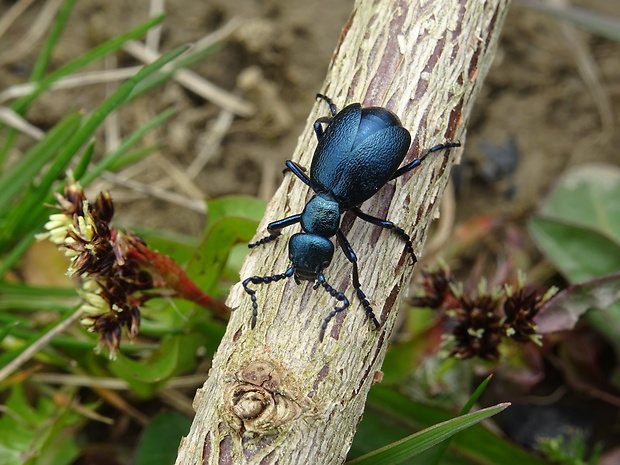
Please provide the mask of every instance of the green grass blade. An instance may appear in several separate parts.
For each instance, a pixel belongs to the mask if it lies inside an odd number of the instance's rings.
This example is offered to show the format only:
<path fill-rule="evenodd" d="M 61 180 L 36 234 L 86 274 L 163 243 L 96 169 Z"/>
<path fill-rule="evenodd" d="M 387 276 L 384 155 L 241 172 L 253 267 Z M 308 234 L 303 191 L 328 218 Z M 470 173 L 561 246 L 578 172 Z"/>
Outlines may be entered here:
<path fill-rule="evenodd" d="M 14 164 L 0 176 L 0 217 L 11 207 L 12 202 L 16 196 L 24 191 L 24 187 L 28 185 L 57 152 L 75 132 L 79 125 L 81 118 L 80 114 L 72 113 L 66 117 L 47 133 L 45 137 L 23 155 L 20 160 Z"/>
<path fill-rule="evenodd" d="M 60 9 L 41 51 L 31 73 L 30 80 L 34 82 L 39 81 L 43 76 L 51 60 L 52 53 L 65 27 L 76 0 L 65 0 L 65 1 Z"/>
<path fill-rule="evenodd" d="M 491 379 L 492 375 L 489 375 L 477 388 L 459 413 L 459 415 L 464 415 L 468 413 L 477 401 L 484 391 Z M 431 465 L 439 465 L 443 456 L 448 448 L 451 440 L 451 438 L 447 440 L 442 442 L 438 447 Z"/>
<path fill-rule="evenodd" d="M 472 463 L 511 465 L 546 465 L 545 461 L 519 447 L 479 424 L 462 431 L 452 439 L 452 447 L 457 455 L 467 456 Z M 373 413 L 389 422 L 399 425 L 405 431 L 401 436 L 405 435 L 407 430 L 411 432 L 443 422 L 451 418 L 452 414 L 441 409 L 418 402 L 412 400 L 391 388 L 375 384 L 369 393 L 366 407 L 369 413 Z"/>
<path fill-rule="evenodd" d="M 138 38 L 145 34 L 149 29 L 158 24 L 164 19 L 165 15 L 160 15 L 149 19 L 149 20 L 125 34 L 114 38 L 92 49 L 83 55 L 58 69 L 39 81 L 37 89 L 32 93 L 20 99 L 12 105 L 13 110 L 21 115 L 39 95 L 50 87 L 55 81 L 64 76 L 72 73 L 92 62 L 121 48 L 127 42 Z"/>
<path fill-rule="evenodd" d="M 38 82 L 38 87 L 32 93 L 17 100 L 11 107 L 17 114 L 24 115 L 32 102 L 36 99 L 55 82 L 62 77 L 74 72 L 94 61 L 107 55 L 119 49 L 127 42 L 138 38 L 145 34 L 150 28 L 158 24 L 164 19 L 165 15 L 160 15 L 150 19 L 141 25 L 135 28 L 126 34 L 114 38 L 94 48 L 83 55 L 56 70 Z M 15 140 L 17 133 L 16 131 L 10 131 L 0 151 L 0 161 L 6 160 L 7 155 Z M 5 126 L 0 122 L 0 130 Z"/>
<path fill-rule="evenodd" d="M 105 156 L 96 166 L 82 177 L 75 176 L 79 179 L 83 186 L 90 184 L 95 179 L 104 171 L 109 169 L 122 156 L 139 140 L 146 134 L 170 118 L 175 113 L 176 109 L 172 107 L 165 110 L 140 128 L 127 137 L 119 147 Z"/>
<path fill-rule="evenodd" d="M 46 287 L 34 286 L 17 283 L 0 282 L 0 294 L 4 296 L 13 297 L 34 298 L 43 297 L 48 298 L 52 297 L 69 298 L 76 297 L 77 293 L 74 286 L 65 288 L 59 287 Z"/>
<path fill-rule="evenodd" d="M 159 142 L 151 145 L 145 146 L 132 151 L 129 151 L 121 155 L 115 160 L 108 164 L 107 171 L 116 172 L 127 166 L 131 165 L 138 162 L 157 151 L 161 150 L 162 146 Z"/>
<path fill-rule="evenodd" d="M 13 233 L 13 237 L 22 237 L 28 231 L 44 223 L 45 217 L 41 215 L 41 205 L 45 202 L 49 202 L 53 200 L 51 195 L 52 185 L 62 174 L 71 160 L 79 150 L 83 144 L 87 142 L 97 128 L 111 112 L 119 108 L 125 101 L 133 88 L 136 84 L 150 75 L 181 54 L 185 52 L 188 46 L 181 46 L 164 55 L 154 62 L 144 67 L 134 76 L 127 81 L 92 113 L 64 146 L 59 153 L 48 170 L 43 176 L 39 184 L 28 192 L 21 206 L 12 210 L 7 218 L 5 228 Z M 2 244 L 6 248 L 7 244 Z"/>
<path fill-rule="evenodd" d="M 36 228 L 21 237 L 16 244 L 9 248 L 8 253 L 0 264 L 0 279 L 3 279 L 6 273 L 14 266 L 15 266 L 21 257 L 28 249 L 34 240 L 34 236 L 42 229 L 38 226 Z"/>
<path fill-rule="evenodd" d="M 436 445 L 452 436 L 460 431 L 502 411 L 510 405 L 509 403 L 503 403 L 476 412 L 460 416 L 433 426 L 371 453 L 348 462 L 349 465 L 396 465 Z"/>
<path fill-rule="evenodd" d="M 80 179 L 84 174 L 87 170 L 93 156 L 95 148 L 95 141 L 93 140 L 87 147 L 78 164 L 74 170 L 74 175 L 75 179 Z"/>
<path fill-rule="evenodd" d="M 61 34 L 65 27 L 75 2 L 75 0 L 66 0 L 60 9 L 55 21 L 36 62 L 33 67 L 33 70 L 30 77 L 31 81 L 35 82 L 41 79 L 51 59 L 52 52 L 59 39 Z M 0 153 L 0 166 L 4 166 L 10 147 L 12 147 L 18 134 L 18 130 L 9 130 Z M 0 123 L 0 128 L 4 127 Z"/>
<path fill-rule="evenodd" d="M 133 91 L 129 99 L 132 100 L 149 91 L 155 87 L 168 80 L 179 70 L 182 69 L 187 68 L 199 62 L 208 56 L 220 49 L 219 43 L 212 46 L 195 52 L 190 49 L 187 55 L 172 63 L 170 67 L 164 71 L 163 70 L 157 73 L 140 83 Z"/>

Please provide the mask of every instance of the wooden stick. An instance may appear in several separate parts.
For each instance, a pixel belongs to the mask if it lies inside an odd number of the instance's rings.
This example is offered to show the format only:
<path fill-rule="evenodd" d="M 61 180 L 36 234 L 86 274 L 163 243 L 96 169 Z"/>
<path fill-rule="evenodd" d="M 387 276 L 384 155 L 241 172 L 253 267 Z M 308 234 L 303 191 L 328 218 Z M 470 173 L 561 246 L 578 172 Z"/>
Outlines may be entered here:
<path fill-rule="evenodd" d="M 351 265 L 338 249 L 331 264 L 324 272 L 328 282 L 348 297 L 352 305 L 332 320 L 322 343 L 318 341 L 321 323 L 338 302 L 321 289 L 312 290 L 312 283 L 295 284 L 293 278 L 256 287 L 259 311 L 256 327 L 250 330 L 252 310 L 248 296 L 239 284 L 233 287 L 227 303 L 234 311 L 205 385 L 199 390 L 194 402 L 197 413 L 190 433 L 181 443 L 176 464 L 343 464 L 372 383 L 380 379 L 381 367 L 402 293 L 407 287 L 413 268 L 402 240 L 395 234 L 345 215 L 343 229 L 358 258 L 361 284 L 382 326 L 376 331 L 369 322 L 351 284 Z M 384 106 L 397 114 L 414 139 L 406 161 L 410 161 L 428 148 L 448 140 L 465 140 L 465 129 L 475 97 L 491 63 L 509 0 L 473 0 L 449 1 L 421 0 L 395 1 L 359 0 L 341 36 L 323 89 L 315 89 L 331 97 L 340 107 L 353 102 Z M 422 246 L 459 149 L 452 149 L 446 154 L 431 154 L 421 167 L 390 183 L 360 208 L 368 214 L 393 221 L 411 235 L 416 253 L 421 256 Z M 241 279 L 283 273 L 290 267 L 286 240 L 300 228 L 292 225 L 277 240 L 253 249 L 241 271 Z M 307 186 L 289 173 L 269 205 L 255 238 L 265 237 L 267 223 L 301 212 L 311 194 Z M 309 168 L 316 142 L 311 123 L 329 113 L 324 102 L 316 101 L 291 160 Z"/>

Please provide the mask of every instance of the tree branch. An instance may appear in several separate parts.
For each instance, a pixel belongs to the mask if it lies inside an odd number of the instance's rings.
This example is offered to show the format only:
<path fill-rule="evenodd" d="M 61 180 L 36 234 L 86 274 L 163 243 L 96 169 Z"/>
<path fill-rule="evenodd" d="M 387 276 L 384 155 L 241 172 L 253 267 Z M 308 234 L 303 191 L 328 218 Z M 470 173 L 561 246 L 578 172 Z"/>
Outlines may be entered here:
<path fill-rule="evenodd" d="M 322 289 L 313 290 L 310 283 L 286 279 L 267 285 L 254 285 L 259 306 L 256 328 L 250 329 L 252 310 L 250 300 L 239 284 L 232 288 L 228 303 L 234 310 L 206 383 L 194 399 L 197 413 L 188 437 L 181 444 L 176 464 L 342 464 L 364 408 L 367 392 L 379 373 L 394 323 L 401 290 L 406 289 L 414 268 L 400 237 L 346 214 L 341 226 L 358 257 L 361 284 L 382 326 L 376 331 L 367 318 L 351 284 L 351 265 L 338 249 L 324 275 L 329 283 L 348 297 L 352 306 L 332 319 L 323 342 L 319 342 L 319 331 L 325 317 L 338 302 Z M 385 106 L 397 114 L 414 138 L 406 160 L 410 161 L 427 149 L 446 140 L 465 139 L 465 129 L 475 97 L 490 65 L 509 0 L 467 0 L 453 1 L 415 0 L 385 1 L 359 0 L 343 31 L 322 91 L 341 107 L 357 101 L 364 106 Z M 453 148 L 447 155 L 432 153 L 420 168 L 388 184 L 361 207 L 365 213 L 393 221 L 411 235 L 418 257 L 458 150 Z M 287 239 L 300 228 L 296 225 L 285 229 L 281 238 L 252 250 L 241 271 L 241 279 L 283 273 L 289 268 Z M 265 237 L 267 223 L 301 212 L 311 195 L 307 186 L 289 173 L 270 203 L 256 237 Z M 316 102 L 291 160 L 309 168 L 316 142 L 311 123 L 329 113 L 324 102 Z"/>

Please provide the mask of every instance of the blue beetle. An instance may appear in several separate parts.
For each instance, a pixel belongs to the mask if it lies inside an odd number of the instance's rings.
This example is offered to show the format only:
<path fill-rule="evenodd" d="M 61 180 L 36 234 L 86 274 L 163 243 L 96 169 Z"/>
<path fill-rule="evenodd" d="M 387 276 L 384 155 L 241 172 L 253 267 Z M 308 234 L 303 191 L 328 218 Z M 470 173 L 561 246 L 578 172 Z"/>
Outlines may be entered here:
<path fill-rule="evenodd" d="M 305 168 L 290 160 L 286 162 L 287 169 L 313 190 L 315 194 L 301 213 L 270 223 L 267 228 L 269 235 L 256 242 L 247 245 L 252 248 L 274 240 L 280 235 L 282 229 L 300 222 L 303 232 L 295 234 L 289 239 L 289 257 L 292 263 L 286 272 L 269 276 L 254 276 L 246 279 L 241 283 L 251 299 L 253 309 L 250 327 L 255 328 L 258 312 L 258 306 L 255 292 L 248 284 L 267 284 L 293 276 L 298 285 L 302 280 L 315 281 L 314 290 L 320 286 L 342 304 L 328 314 L 321 327 L 320 338 L 321 342 L 328 324 L 335 315 L 349 306 L 349 301 L 343 293 L 336 290 L 327 283 L 323 271 L 330 265 L 334 252 L 334 246 L 329 238 L 335 236 L 338 244 L 352 265 L 352 283 L 367 315 L 377 329 L 381 327 L 361 287 L 358 275 L 357 257 L 340 228 L 341 215 L 346 211 L 350 211 L 362 220 L 383 228 L 392 230 L 403 239 L 414 263 L 417 261 L 409 235 L 394 223 L 371 216 L 357 208 L 388 182 L 419 166 L 428 154 L 441 150 L 460 146 L 459 141 L 438 145 L 426 151 L 422 156 L 399 168 L 407 153 L 411 142 L 410 132 L 403 127 L 398 117 L 388 109 L 381 107 L 363 107 L 358 103 L 350 104 L 339 112 L 332 100 L 319 93 L 316 97 L 323 100 L 329 105 L 331 116 L 318 118 L 313 125 L 318 141 L 308 177 Z"/>

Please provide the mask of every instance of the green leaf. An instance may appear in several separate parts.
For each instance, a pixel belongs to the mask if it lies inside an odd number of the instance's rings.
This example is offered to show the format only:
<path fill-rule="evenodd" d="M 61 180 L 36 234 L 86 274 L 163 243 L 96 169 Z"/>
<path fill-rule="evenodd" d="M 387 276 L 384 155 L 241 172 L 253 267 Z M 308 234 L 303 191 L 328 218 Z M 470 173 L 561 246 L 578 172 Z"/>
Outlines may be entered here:
<path fill-rule="evenodd" d="M 233 217 L 225 217 L 216 221 L 209 230 L 196 252 L 187 269 L 187 273 L 191 280 L 204 292 L 212 294 L 216 291 L 219 278 L 222 274 L 228 259 L 231 249 L 237 244 L 245 242 L 252 238 L 256 230 L 257 222 L 245 218 Z"/>
<path fill-rule="evenodd" d="M 461 415 L 467 414 L 478 400 L 486 388 L 491 379 L 492 375 L 488 375 L 482 382 L 474 392 L 467 402 L 463 407 L 459 413 Z M 449 439 L 442 442 L 438 447 L 435 454 L 434 458 L 433 465 L 439 465 L 443 456 L 444 456 L 450 444 L 451 440 Z"/>
<path fill-rule="evenodd" d="M 146 358 L 135 360 L 120 353 L 115 361 L 111 361 L 109 367 L 114 374 L 128 382 L 134 391 L 143 397 L 150 397 L 172 377 L 192 369 L 196 363 L 196 350 L 205 343 L 201 335 L 194 333 L 171 335 L 164 338 L 160 346 Z"/>
<path fill-rule="evenodd" d="M 394 428 L 408 428 L 410 433 L 421 428 L 425 428 L 450 419 L 452 415 L 444 410 L 414 401 L 388 387 L 380 385 L 374 385 L 369 393 L 366 412 L 358 430 L 358 434 L 364 427 L 369 412 L 377 412 L 382 418 L 392 420 L 383 428 L 383 433 L 387 433 Z M 522 465 L 526 463 L 530 465 L 548 465 L 544 462 L 491 432 L 481 425 L 474 425 L 453 437 L 451 446 L 459 455 L 469 457 L 472 463 L 490 465 Z M 358 439 L 356 435 L 354 446 Z"/>
<path fill-rule="evenodd" d="M 110 369 L 119 377 L 125 380 L 134 387 L 135 382 L 148 384 L 159 383 L 166 380 L 174 374 L 177 366 L 181 342 L 180 338 L 176 337 L 172 337 L 163 341 L 157 351 L 153 352 L 149 358 L 136 360 L 127 357 L 122 354 L 118 354 L 116 361 L 111 362 Z"/>
<path fill-rule="evenodd" d="M 350 465 L 375 465 L 379 463 L 383 465 L 396 465 L 432 447 L 449 438 L 455 434 L 481 421 L 500 412 L 509 406 L 509 403 L 504 403 L 472 413 L 460 416 L 456 418 L 440 423 L 414 434 L 402 440 L 366 455 L 348 462 Z"/>
<path fill-rule="evenodd" d="M 551 194 L 546 200 L 537 216 L 529 224 L 530 233 L 541 250 L 572 283 L 576 283 L 612 273 L 620 269 L 620 180 L 620 169 L 614 166 L 599 164 L 590 164 L 577 167 L 566 172 L 558 181 Z"/>
<path fill-rule="evenodd" d="M 233 196 L 213 200 L 208 202 L 208 222 L 205 233 L 200 244 L 188 266 L 187 273 L 190 278 L 200 289 L 209 294 L 216 292 L 218 280 L 222 275 L 232 249 L 235 245 L 248 242 L 255 233 L 258 222 L 264 212 L 264 202 L 247 197 Z"/>
<path fill-rule="evenodd" d="M 191 425 L 191 421 L 187 418 L 179 413 L 175 412 L 165 412 L 155 416 L 144 431 L 138 445 L 135 456 L 133 461 L 134 465 L 168 465 L 174 463 L 182 436 L 187 434 Z"/>
<path fill-rule="evenodd" d="M 560 177 L 553 190 L 542 206 L 540 213 L 545 218 L 554 219 L 597 231 L 620 244 L 620 203 L 618 199 L 620 195 L 620 168 L 612 165 L 593 163 L 578 166 L 568 170 Z"/>
<path fill-rule="evenodd" d="M 252 197 L 242 196 L 226 196 L 207 201 L 208 220 L 207 229 L 221 218 L 228 216 L 235 216 L 250 219 L 259 222 L 262 218 L 265 212 L 266 205 L 264 201 Z"/>
<path fill-rule="evenodd" d="M 620 245 L 609 239 L 595 230 L 569 224 L 556 219 L 534 218 L 529 223 L 529 231 L 540 249 L 566 278 L 572 283 L 578 283 L 611 273 L 620 269 Z"/>
<path fill-rule="evenodd" d="M 45 457 L 53 454 L 58 442 L 64 442 L 61 436 L 67 427 L 81 420 L 81 417 L 71 410 L 71 402 L 66 406 L 60 406 L 47 397 L 39 396 L 36 406 L 30 405 L 25 395 L 23 384 L 16 384 L 12 389 L 0 419 L 0 462 L 4 465 L 23 464 L 26 457 Z M 72 439 L 68 449 L 66 442 L 64 446 L 67 451 L 76 450 L 74 437 L 68 436 Z M 68 462 L 59 461 L 54 463 L 63 464 Z M 74 457 L 68 456 L 70 462 Z"/>

